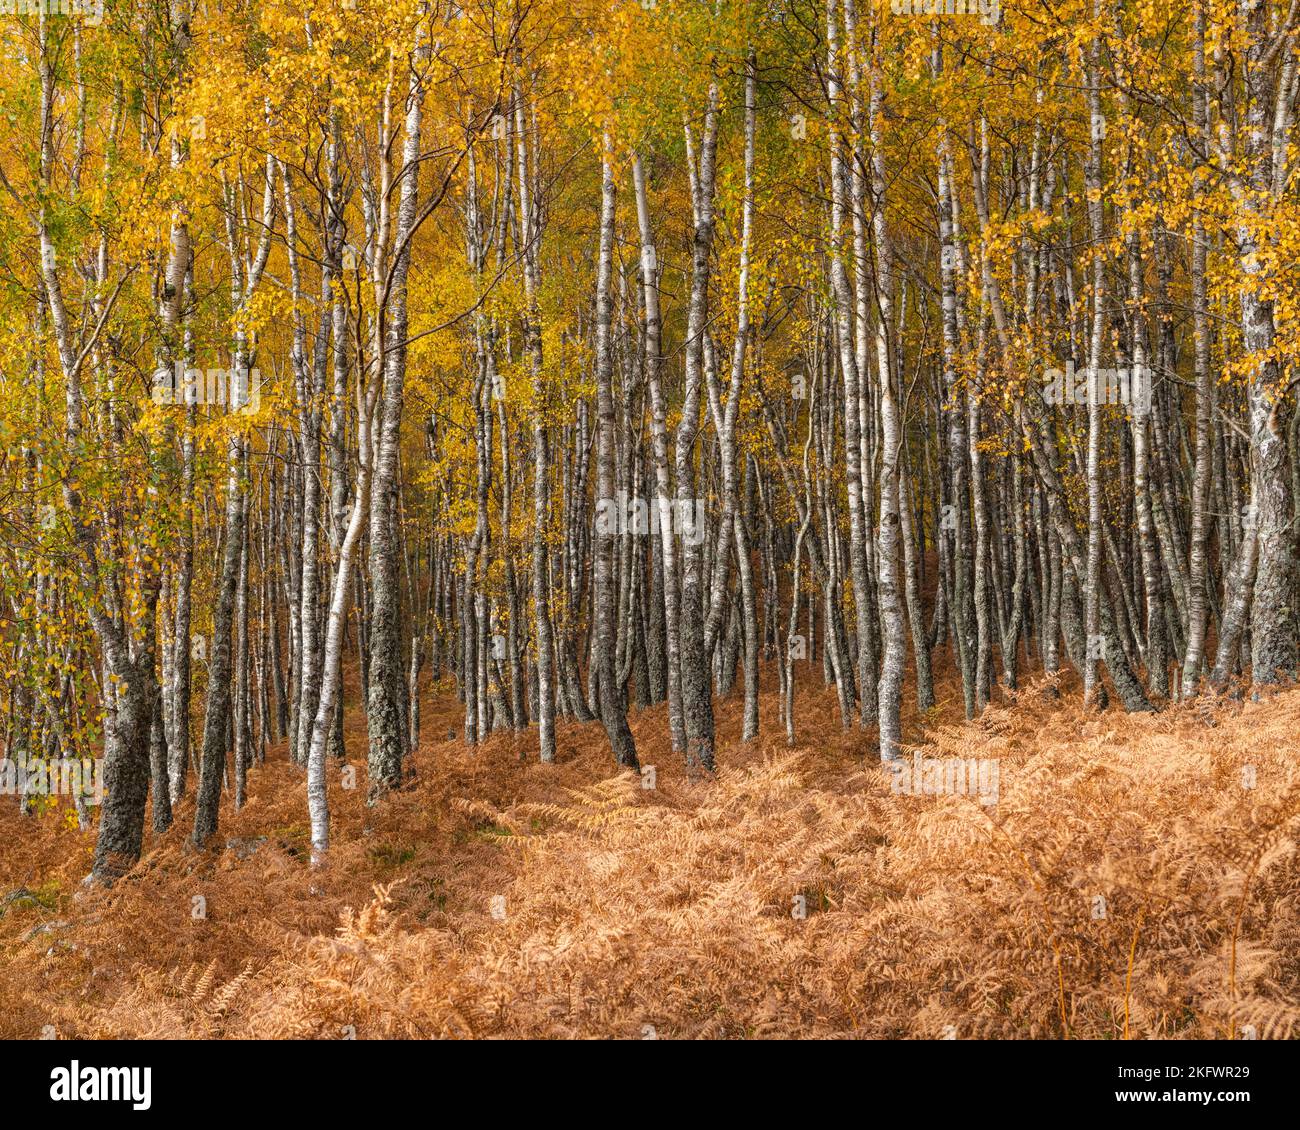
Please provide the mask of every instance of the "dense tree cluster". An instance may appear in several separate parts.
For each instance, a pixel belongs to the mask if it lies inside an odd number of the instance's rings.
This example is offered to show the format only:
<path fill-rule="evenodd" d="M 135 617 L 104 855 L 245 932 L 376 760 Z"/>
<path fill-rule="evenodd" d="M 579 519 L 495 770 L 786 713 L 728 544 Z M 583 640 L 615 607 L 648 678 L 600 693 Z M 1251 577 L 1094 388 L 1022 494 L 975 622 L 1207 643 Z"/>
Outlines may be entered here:
<path fill-rule="evenodd" d="M 0 15 L 0 708 L 9 760 L 104 755 L 106 784 L 94 871 L 109 880 L 139 857 L 146 817 L 161 831 L 191 789 L 196 843 L 216 832 L 223 799 L 242 805 L 250 769 L 279 741 L 305 770 L 314 853 L 325 854 L 339 759 L 365 757 L 371 801 L 400 786 L 420 734 L 419 687 L 440 682 L 463 700 L 466 743 L 503 728 L 534 733 L 541 761 L 556 758 L 556 716 L 603 724 L 618 765 L 639 766 L 627 711 L 666 701 L 673 747 L 695 773 L 716 768 L 714 699 L 743 693 L 746 741 L 758 733 L 760 672 L 771 669 L 795 741 L 794 681 L 813 663 L 837 691 L 841 719 L 889 760 L 900 753 L 902 696 L 934 704 L 932 664 L 955 664 L 970 717 L 1033 669 L 1078 671 L 1086 703 L 1145 711 L 1240 680 L 1266 685 L 1296 677 L 1300 439 L 1296 394 L 1300 12 L 1279 0 L 1014 0 L 939 17 L 883 0 L 108 0 L 104 7 Z M 343 710 L 364 710 L 368 749 L 344 748 Z"/>

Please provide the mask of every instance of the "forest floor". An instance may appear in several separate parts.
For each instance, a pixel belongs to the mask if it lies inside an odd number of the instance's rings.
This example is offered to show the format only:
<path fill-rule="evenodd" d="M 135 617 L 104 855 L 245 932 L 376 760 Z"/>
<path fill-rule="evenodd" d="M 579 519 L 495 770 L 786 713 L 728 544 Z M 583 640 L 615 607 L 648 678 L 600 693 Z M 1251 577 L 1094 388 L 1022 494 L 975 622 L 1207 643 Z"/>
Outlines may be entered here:
<path fill-rule="evenodd" d="M 453 695 L 429 693 L 411 784 L 376 808 L 364 805 L 364 717 L 348 715 L 348 747 L 359 785 L 349 792 L 332 776 L 333 845 L 327 867 L 310 868 L 303 772 L 288 761 L 283 743 L 250 774 L 250 801 L 238 814 L 224 804 L 213 850 L 188 848 L 193 798 L 185 798 L 167 835 L 148 835 L 142 863 L 108 892 L 84 887 L 94 840 L 63 809 L 24 819 L 12 798 L 0 798 L 0 1037 L 904 1037 L 1007 1038 L 1286 1037 L 1300 1034 L 1300 689 L 1259 700 L 1219 699 L 1144 715 L 1084 713 L 1068 678 L 1058 701 L 1039 680 L 966 723 L 956 681 L 941 682 L 937 710 L 904 718 L 909 757 L 979 759 L 969 774 L 987 795 L 914 795 L 911 761 L 901 787 L 876 760 L 874 732 L 842 731 L 836 698 L 816 674 L 797 695 L 798 745 L 788 749 L 777 715 L 775 671 L 765 671 L 761 737 L 740 745 L 741 689 L 718 701 L 717 778 L 691 781 L 669 747 L 664 706 L 631 714 L 642 765 L 654 767 L 654 782 L 616 771 L 601 726 L 560 724 L 558 764 L 537 764 L 535 735 L 495 735 L 473 751 L 458 741 L 462 712 Z"/>

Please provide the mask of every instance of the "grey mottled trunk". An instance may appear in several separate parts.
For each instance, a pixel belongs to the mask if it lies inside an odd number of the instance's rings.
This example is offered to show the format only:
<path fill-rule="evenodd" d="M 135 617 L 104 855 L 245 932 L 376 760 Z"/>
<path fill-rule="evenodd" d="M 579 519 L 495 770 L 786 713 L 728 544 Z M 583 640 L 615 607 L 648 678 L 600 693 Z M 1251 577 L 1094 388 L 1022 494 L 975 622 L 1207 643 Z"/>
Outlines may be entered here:
<path fill-rule="evenodd" d="M 717 83 L 710 83 L 697 174 L 691 134 L 687 127 L 687 159 L 691 169 L 695 217 L 690 298 L 687 315 L 684 395 L 681 418 L 676 437 L 677 500 L 681 513 L 696 513 L 694 455 L 698 430 L 711 251 L 714 232 L 713 207 L 719 93 Z M 712 771 L 714 764 L 714 722 L 707 658 L 704 651 L 702 530 L 690 529 L 683 538 L 683 573 L 680 629 L 682 698 L 687 738 L 686 762 L 689 769 Z"/>
<path fill-rule="evenodd" d="M 680 591 L 671 507 L 672 491 L 668 460 L 665 404 L 661 380 L 661 330 L 657 255 L 650 221 L 645 174 L 639 156 L 632 165 L 641 247 L 641 268 L 645 308 L 646 372 L 651 408 L 652 453 L 656 488 L 652 518 L 658 529 L 659 568 L 654 575 L 663 582 L 656 587 L 655 599 L 662 602 L 664 614 L 665 671 L 670 733 L 674 752 L 685 755 L 687 741 L 682 704 L 680 642 Z"/>
<path fill-rule="evenodd" d="M 380 319 L 385 319 L 383 377 L 371 488 L 369 565 L 371 588 L 367 711 L 369 803 L 400 785 L 407 738 L 399 572 L 400 542 L 397 486 L 401 425 L 405 386 L 408 321 L 407 282 L 418 209 L 424 66 L 429 52 L 421 31 L 415 49 L 406 100 L 405 132 L 392 264 L 385 284 L 386 300 L 378 302 Z"/>
<path fill-rule="evenodd" d="M 879 475 L 879 528 L 877 538 L 877 588 L 884 643 L 878 690 L 878 705 L 881 760 L 889 761 L 899 757 L 901 737 L 900 709 L 905 658 L 905 644 L 900 569 L 900 527 L 898 465 L 903 440 L 893 372 L 893 351 L 888 337 L 893 317 L 893 253 L 884 208 L 886 173 L 882 138 L 881 77 L 876 63 L 871 72 L 870 126 L 872 141 L 871 175 L 872 191 L 877 203 L 874 219 L 877 263 L 879 312 L 876 332 L 881 440 L 881 461 Z"/>
<path fill-rule="evenodd" d="M 606 134 L 602 163 L 602 193 L 596 298 L 596 359 L 595 364 L 597 407 L 597 490 L 602 501 L 615 498 L 614 469 L 615 418 L 612 383 L 611 323 L 614 298 L 611 283 L 615 214 L 615 196 L 610 139 Z M 599 672 L 599 713 L 619 765 L 639 769 L 634 740 L 627 722 L 624 687 L 617 677 L 615 657 L 617 604 L 613 571 L 615 542 L 620 532 L 616 525 L 598 520 L 594 547 L 595 641 L 593 661 Z"/>
<path fill-rule="evenodd" d="M 208 684 L 201 752 L 202 759 L 192 837 L 195 845 L 202 846 L 217 832 L 220 796 L 227 763 L 227 736 L 230 719 L 233 669 L 231 635 L 242 552 L 244 511 L 241 495 L 244 489 L 244 446 L 242 438 L 236 434 L 229 442 L 227 454 L 227 485 L 225 542 L 213 619 L 212 638 L 209 645 Z"/>

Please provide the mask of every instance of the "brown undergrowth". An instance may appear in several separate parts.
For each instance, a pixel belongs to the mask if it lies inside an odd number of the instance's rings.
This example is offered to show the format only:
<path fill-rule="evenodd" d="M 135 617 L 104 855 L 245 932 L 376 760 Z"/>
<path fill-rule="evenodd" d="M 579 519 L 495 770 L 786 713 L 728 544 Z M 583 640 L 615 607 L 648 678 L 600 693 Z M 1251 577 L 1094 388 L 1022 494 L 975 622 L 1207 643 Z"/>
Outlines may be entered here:
<path fill-rule="evenodd" d="M 810 685 L 799 693 L 800 745 L 786 748 L 773 692 L 763 695 L 763 737 L 742 748 L 738 694 L 719 702 L 719 774 L 691 781 L 669 749 L 662 706 L 632 718 L 643 764 L 655 766 L 655 786 L 614 770 L 600 726 L 560 726 L 560 764 L 539 766 L 530 736 L 496 735 L 474 752 L 445 737 L 460 721 L 452 698 L 429 701 L 412 784 L 374 810 L 333 776 L 334 846 L 327 868 L 309 868 L 303 778 L 279 750 L 250 776 L 250 802 L 238 815 L 226 809 L 216 850 L 188 851 L 189 800 L 169 834 L 149 838 L 140 866 L 108 892 L 82 888 L 93 840 L 55 814 L 23 819 L 7 797 L 0 814 L 0 1035 L 82 1037 L 1004 1037 L 1008 1038 L 1293 1037 L 1300 1035 L 1299 689 L 1259 702 L 1226 700 L 1138 716 L 1081 713 L 1073 687 L 1059 702 L 1039 683 L 966 724 L 951 684 L 929 718 L 909 718 L 908 737 L 926 757 L 998 759 L 998 798 L 899 795 L 874 758 L 873 735 L 841 730 L 834 694 Z M 349 750 L 363 755 L 361 719 L 350 720 Z"/>

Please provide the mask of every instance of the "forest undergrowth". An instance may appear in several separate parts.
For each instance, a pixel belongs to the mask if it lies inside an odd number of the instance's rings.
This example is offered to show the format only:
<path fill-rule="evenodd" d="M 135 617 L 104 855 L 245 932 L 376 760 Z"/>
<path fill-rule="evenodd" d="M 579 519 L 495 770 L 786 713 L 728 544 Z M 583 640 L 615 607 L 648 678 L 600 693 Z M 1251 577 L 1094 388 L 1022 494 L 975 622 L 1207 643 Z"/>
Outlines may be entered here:
<path fill-rule="evenodd" d="M 739 692 L 719 700 L 719 773 L 691 780 L 669 747 L 663 705 L 630 716 L 646 776 L 615 771 L 601 727 L 561 722 L 558 765 L 537 764 L 535 735 L 495 734 L 474 751 L 459 741 L 460 704 L 445 689 L 425 703 L 422 741 L 406 788 L 367 809 L 362 763 L 355 790 L 329 782 L 338 822 L 328 866 L 312 869 L 300 771 L 281 745 L 250 776 L 250 798 L 208 852 L 189 847 L 184 812 L 165 836 L 148 836 L 142 861 L 109 891 L 84 886 L 94 845 L 63 809 L 24 819 L 10 802 L 0 813 L 0 1037 L 547 1037 L 1290 1038 L 1300 1033 L 1300 778 L 1295 771 L 1300 689 L 1261 701 L 1226 697 L 1144 714 L 1086 712 L 1040 679 L 966 723 L 954 675 L 926 718 L 905 717 L 907 773 L 896 781 L 878 762 L 872 733 L 841 729 L 834 690 L 808 679 L 800 689 L 798 746 L 785 745 L 775 687 L 764 684 L 761 738 L 742 746 Z M 914 795 L 913 769 L 931 759 L 978 759 L 997 803 L 972 795 Z M 348 751 L 364 757 L 364 716 L 349 716 Z"/>

